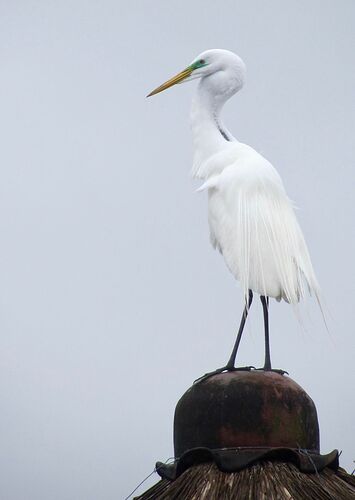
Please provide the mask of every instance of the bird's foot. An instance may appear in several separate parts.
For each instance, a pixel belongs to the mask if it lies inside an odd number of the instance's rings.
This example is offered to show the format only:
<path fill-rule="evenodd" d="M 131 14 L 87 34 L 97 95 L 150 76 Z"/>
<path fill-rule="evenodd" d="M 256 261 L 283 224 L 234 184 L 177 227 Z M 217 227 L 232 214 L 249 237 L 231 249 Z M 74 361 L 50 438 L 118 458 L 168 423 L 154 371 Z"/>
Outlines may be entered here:
<path fill-rule="evenodd" d="M 263 367 L 261 368 L 257 368 L 254 370 L 259 371 L 272 372 L 277 373 L 281 375 L 287 374 L 288 375 L 290 374 L 286 371 L 281 369 L 275 369 Z"/>
<path fill-rule="evenodd" d="M 250 371 L 255 368 L 254 366 L 236 367 L 227 365 L 225 366 L 217 369 L 211 372 L 209 372 L 200 377 L 194 381 L 194 385 L 208 379 L 212 376 L 226 372 L 243 371 Z"/>

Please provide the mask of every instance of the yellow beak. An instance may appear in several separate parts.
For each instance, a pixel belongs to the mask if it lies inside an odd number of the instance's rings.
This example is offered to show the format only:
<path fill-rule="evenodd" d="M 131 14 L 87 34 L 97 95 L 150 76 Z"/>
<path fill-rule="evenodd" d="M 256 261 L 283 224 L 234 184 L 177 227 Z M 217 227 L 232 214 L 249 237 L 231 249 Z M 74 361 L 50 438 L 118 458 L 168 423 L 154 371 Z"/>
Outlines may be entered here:
<path fill-rule="evenodd" d="M 155 89 L 150 93 L 146 96 L 148 97 L 152 96 L 165 90 L 172 86 L 181 82 L 189 76 L 190 76 L 194 68 L 190 66 L 189 66 L 181 72 L 176 75 Z"/>

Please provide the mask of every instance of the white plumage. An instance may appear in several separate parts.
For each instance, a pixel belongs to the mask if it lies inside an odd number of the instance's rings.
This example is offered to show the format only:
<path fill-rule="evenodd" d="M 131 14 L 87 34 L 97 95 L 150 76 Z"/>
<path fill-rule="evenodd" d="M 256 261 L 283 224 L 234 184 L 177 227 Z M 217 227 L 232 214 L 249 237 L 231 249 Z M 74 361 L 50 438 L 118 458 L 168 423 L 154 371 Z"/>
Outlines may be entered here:
<path fill-rule="evenodd" d="M 208 217 L 212 245 L 220 251 L 230 271 L 241 284 L 246 303 L 235 345 L 227 365 L 208 374 L 200 380 L 226 370 L 235 370 L 235 359 L 254 291 L 260 295 L 264 313 L 265 341 L 265 370 L 271 370 L 269 338 L 268 297 L 296 304 L 305 296 L 307 290 L 319 300 L 320 291 L 302 232 L 296 218 L 293 205 L 286 194 L 281 178 L 273 166 L 264 157 L 249 146 L 238 142 L 222 123 L 220 115 L 225 102 L 243 86 L 245 78 L 245 65 L 237 55 L 229 51 L 216 49 L 203 52 L 183 71 L 153 91 L 151 96 L 175 84 L 194 79 L 200 79 L 192 105 L 191 116 L 194 155 L 192 175 L 204 181 L 198 191 L 208 191 Z"/>
<path fill-rule="evenodd" d="M 305 287 L 319 297 L 319 287 L 314 273 L 305 241 L 295 215 L 293 206 L 286 193 L 280 176 L 271 164 L 261 155 L 250 147 L 237 141 L 221 122 L 220 115 L 222 107 L 226 100 L 243 86 L 245 75 L 245 66 L 241 59 L 230 51 L 212 50 L 201 54 L 197 59 L 209 62 L 199 71 L 203 71 L 192 106 L 191 119 L 194 147 L 193 177 L 205 180 L 199 191 L 208 190 L 208 214 L 212 245 L 221 252 L 229 269 L 240 283 L 246 297 L 249 289 L 260 294 L 296 304 L 305 294 Z"/>
<path fill-rule="evenodd" d="M 305 285 L 318 296 L 319 289 L 305 242 L 291 203 L 287 196 L 280 177 L 271 164 L 253 149 L 246 145 L 232 142 L 233 146 L 217 154 L 209 161 L 208 172 L 204 177 L 203 167 L 199 169 L 199 177 L 207 180 L 198 191 L 208 190 L 208 215 L 212 245 L 221 252 L 229 269 L 240 283 L 246 297 L 249 289 L 266 296 L 272 297 L 278 300 L 282 298 L 291 303 L 296 303 L 305 295 Z"/>

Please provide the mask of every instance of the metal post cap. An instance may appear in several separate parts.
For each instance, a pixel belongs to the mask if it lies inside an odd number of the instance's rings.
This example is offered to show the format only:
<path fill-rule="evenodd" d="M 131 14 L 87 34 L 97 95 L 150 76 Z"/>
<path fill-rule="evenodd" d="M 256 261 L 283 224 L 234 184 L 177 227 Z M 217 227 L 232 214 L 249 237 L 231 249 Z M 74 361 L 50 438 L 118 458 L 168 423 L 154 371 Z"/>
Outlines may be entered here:
<path fill-rule="evenodd" d="M 175 457 L 179 457 L 188 450 L 199 447 L 214 449 L 246 447 L 251 448 L 273 448 L 278 447 L 307 450 L 312 453 L 319 453 L 319 428 L 316 408 L 312 400 L 302 388 L 289 377 L 277 373 L 254 370 L 250 371 L 237 371 L 218 374 L 192 386 L 181 398 L 176 407 L 174 421 L 174 439 Z"/>

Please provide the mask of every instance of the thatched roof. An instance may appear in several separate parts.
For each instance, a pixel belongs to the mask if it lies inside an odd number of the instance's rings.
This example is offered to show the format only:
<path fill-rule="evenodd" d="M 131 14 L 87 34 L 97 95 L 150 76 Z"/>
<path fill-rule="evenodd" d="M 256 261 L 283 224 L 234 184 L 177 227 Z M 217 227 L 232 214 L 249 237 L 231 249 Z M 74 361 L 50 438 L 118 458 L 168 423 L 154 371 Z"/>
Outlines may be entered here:
<path fill-rule="evenodd" d="M 349 475 L 340 467 L 336 472 L 328 468 L 319 473 L 308 474 L 300 472 L 296 466 L 290 463 L 286 463 L 266 461 L 261 462 L 237 472 L 227 473 L 220 471 L 215 463 L 208 463 L 192 466 L 174 481 L 162 480 L 136 499 L 145 500 L 213 500 L 219 499 L 228 500 L 355 500 L 355 476 Z"/>

